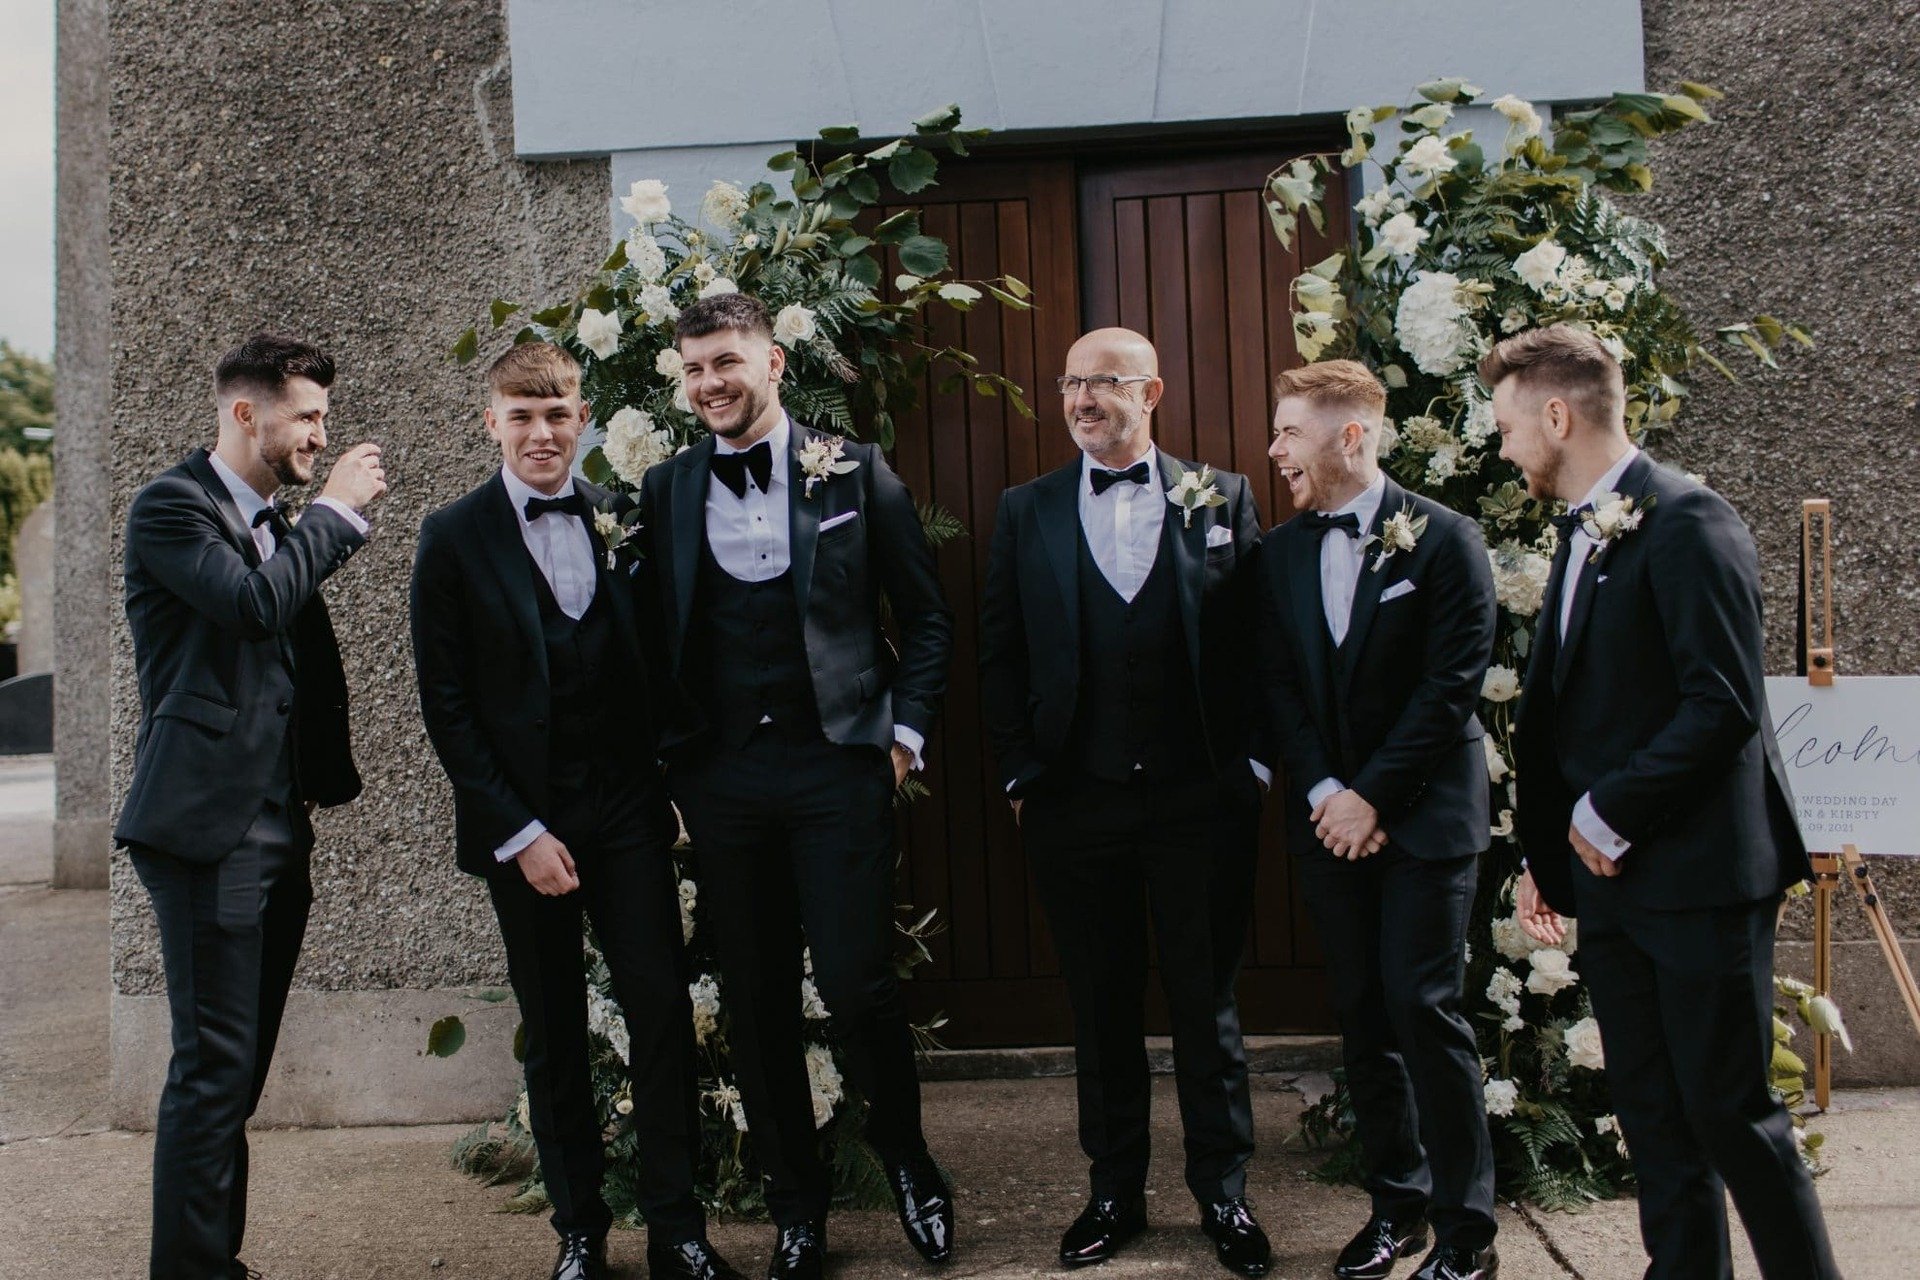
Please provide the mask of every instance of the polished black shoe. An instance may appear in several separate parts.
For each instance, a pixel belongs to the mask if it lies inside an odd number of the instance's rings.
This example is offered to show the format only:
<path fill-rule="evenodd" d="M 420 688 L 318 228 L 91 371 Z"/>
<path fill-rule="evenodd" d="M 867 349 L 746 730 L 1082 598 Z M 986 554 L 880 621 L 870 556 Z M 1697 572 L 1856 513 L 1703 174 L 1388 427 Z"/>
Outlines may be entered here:
<path fill-rule="evenodd" d="M 1224 1267 L 1240 1275 L 1251 1277 L 1265 1276 L 1271 1264 L 1272 1253 L 1270 1243 L 1244 1198 L 1236 1198 L 1203 1206 L 1200 1229 L 1214 1244 L 1217 1258 Z"/>
<path fill-rule="evenodd" d="M 1340 1253 L 1333 1267 L 1333 1274 L 1341 1280 L 1382 1280 L 1389 1275 L 1398 1259 L 1411 1256 L 1428 1246 L 1429 1237 L 1426 1220 L 1397 1221 L 1375 1214 Z"/>
<path fill-rule="evenodd" d="M 954 1247 L 955 1213 L 951 1189 L 930 1157 L 924 1157 L 889 1168 L 888 1175 L 903 1230 L 909 1242 L 922 1259 L 930 1263 L 946 1263 L 951 1259 Z"/>
<path fill-rule="evenodd" d="M 1137 1195 L 1126 1198 L 1095 1196 L 1064 1234 L 1060 1243 L 1059 1259 L 1063 1266 L 1076 1267 L 1105 1262 L 1116 1254 L 1120 1248 L 1147 1228 L 1144 1198 Z"/>
<path fill-rule="evenodd" d="M 743 1280 L 740 1274 L 722 1258 L 706 1239 L 702 1238 L 677 1244 L 657 1244 L 650 1239 L 647 1248 L 647 1261 L 651 1280 Z"/>
<path fill-rule="evenodd" d="M 560 1249 L 552 1273 L 552 1280 L 607 1280 L 606 1237 L 579 1233 L 562 1233 Z"/>
<path fill-rule="evenodd" d="M 1439 1244 L 1428 1254 L 1411 1280 L 1495 1280 L 1498 1274 L 1498 1255 L 1492 1247 L 1476 1250 L 1448 1244 Z"/>
<path fill-rule="evenodd" d="M 768 1280 L 823 1280 L 826 1248 L 824 1222 L 811 1222 L 780 1228 L 768 1272 Z"/>

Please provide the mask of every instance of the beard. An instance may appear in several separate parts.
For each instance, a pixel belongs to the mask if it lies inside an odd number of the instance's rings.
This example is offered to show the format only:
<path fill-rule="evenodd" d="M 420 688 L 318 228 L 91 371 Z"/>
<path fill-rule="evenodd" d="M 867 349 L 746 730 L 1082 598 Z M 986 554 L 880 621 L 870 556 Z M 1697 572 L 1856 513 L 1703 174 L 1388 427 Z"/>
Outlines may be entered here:
<path fill-rule="evenodd" d="M 297 447 L 290 442 L 284 445 L 269 445 L 262 443 L 261 458 L 271 470 L 280 484 L 284 486 L 303 486 L 311 482 L 313 469 L 311 461 L 302 457 Z"/>
<path fill-rule="evenodd" d="M 760 420 L 772 398 L 772 392 L 765 386 L 755 386 L 740 390 L 741 411 L 736 423 L 724 429 L 715 426 L 702 415 L 702 420 L 708 427 L 710 433 L 730 441 L 738 438 L 745 434 Z"/>

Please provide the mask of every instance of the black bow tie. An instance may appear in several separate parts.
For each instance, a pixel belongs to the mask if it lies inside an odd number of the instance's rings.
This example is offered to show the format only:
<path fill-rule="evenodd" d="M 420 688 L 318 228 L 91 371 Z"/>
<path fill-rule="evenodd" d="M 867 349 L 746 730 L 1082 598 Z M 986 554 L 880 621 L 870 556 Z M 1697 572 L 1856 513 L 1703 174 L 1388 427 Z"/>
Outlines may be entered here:
<path fill-rule="evenodd" d="M 1360 538 L 1361 526 L 1357 513 L 1347 512 L 1335 515 L 1319 512 L 1308 512 L 1304 518 L 1308 532 L 1321 537 L 1334 530 L 1343 531 L 1348 537 L 1356 539 Z"/>
<path fill-rule="evenodd" d="M 254 529 L 264 524 L 268 525 L 277 542 L 284 539 L 291 531 L 291 526 L 284 514 L 276 505 L 269 504 L 256 513 L 251 522 Z"/>
<path fill-rule="evenodd" d="M 1584 504 L 1561 514 L 1550 516 L 1549 521 L 1556 529 L 1563 540 L 1569 538 L 1573 532 L 1579 528 L 1594 509 L 1593 504 Z"/>
<path fill-rule="evenodd" d="M 757 488 L 764 493 L 768 491 L 772 472 L 772 456 L 770 442 L 763 440 L 746 450 L 734 452 L 716 450 L 711 461 L 712 475 L 741 499 L 745 496 L 747 479 L 750 474 Z"/>
<path fill-rule="evenodd" d="M 552 498 L 536 496 L 529 497 L 524 506 L 525 519 L 530 522 L 548 513 L 555 512 L 574 516 L 584 519 L 588 508 L 583 496 L 576 490 L 561 496 Z"/>
<path fill-rule="evenodd" d="M 1148 461 L 1142 460 L 1123 470 L 1111 470 L 1100 468 L 1093 468 L 1091 472 L 1091 481 L 1093 493 L 1098 496 L 1114 485 L 1123 482 L 1130 482 L 1140 485 L 1146 485 L 1151 477 Z"/>

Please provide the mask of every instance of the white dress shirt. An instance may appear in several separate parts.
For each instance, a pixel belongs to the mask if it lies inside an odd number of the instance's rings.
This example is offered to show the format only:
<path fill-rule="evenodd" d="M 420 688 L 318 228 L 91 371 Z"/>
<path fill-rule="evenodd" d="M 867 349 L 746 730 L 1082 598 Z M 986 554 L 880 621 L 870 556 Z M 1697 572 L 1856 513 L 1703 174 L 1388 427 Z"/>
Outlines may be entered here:
<path fill-rule="evenodd" d="M 1384 497 L 1385 475 L 1380 472 L 1362 492 L 1330 515 L 1354 514 L 1359 522 L 1361 537 L 1349 537 L 1339 529 L 1322 535 L 1320 549 L 1320 578 L 1323 609 L 1332 642 L 1336 646 L 1343 642 L 1349 628 L 1353 603 L 1366 555 L 1364 540 L 1374 521 Z M 1308 792 L 1309 806 L 1316 807 L 1326 799 L 1348 788 L 1340 779 L 1329 777 L 1314 785 Z"/>
<path fill-rule="evenodd" d="M 1598 814 L 1589 793 L 1581 796 L 1574 806 L 1572 821 L 1576 830 L 1610 860 L 1616 861 L 1629 850 L 1630 844 L 1613 830 Z M 1572 607 L 1581 579 L 1581 572 L 1595 544 L 1582 525 L 1572 533 L 1570 552 L 1565 568 L 1558 622 L 1559 640 L 1564 644 L 1572 613 Z M 1596 505 L 1609 494 L 1615 492 L 1625 471 L 1641 451 L 1631 445 L 1627 452 L 1600 478 L 1577 506 Z"/>
<path fill-rule="evenodd" d="M 1095 469 L 1105 469 L 1083 452 L 1082 482 L 1079 488 L 1078 512 L 1091 555 L 1106 580 L 1122 598 L 1130 603 L 1145 583 L 1158 555 L 1168 502 L 1160 484 L 1157 447 L 1150 446 L 1143 459 L 1148 468 L 1148 481 L 1141 485 L 1126 480 L 1112 484 L 1102 494 L 1094 494 L 1091 477 Z"/>
<path fill-rule="evenodd" d="M 743 495 L 738 496 L 726 485 L 710 479 L 706 499 L 706 530 L 710 550 L 723 570 L 736 579 L 748 582 L 766 581 L 787 572 L 791 564 L 791 482 L 789 463 L 793 427 L 785 413 L 763 439 L 771 451 L 771 468 L 768 486 L 764 492 L 749 473 Z M 909 726 L 895 724 L 894 739 L 913 753 L 913 770 L 923 769 L 924 735 Z M 716 455 L 746 451 L 717 436 L 714 440 Z"/>
<path fill-rule="evenodd" d="M 260 511 L 274 504 L 271 499 L 261 496 L 223 460 L 210 450 L 207 458 L 233 498 L 243 521 L 247 525 L 262 562 L 269 558 L 278 547 L 268 523 L 253 526 L 253 521 Z M 327 507 L 339 513 L 362 536 L 366 535 L 370 527 L 366 519 L 339 500 L 323 497 L 316 500 L 314 505 Z"/>

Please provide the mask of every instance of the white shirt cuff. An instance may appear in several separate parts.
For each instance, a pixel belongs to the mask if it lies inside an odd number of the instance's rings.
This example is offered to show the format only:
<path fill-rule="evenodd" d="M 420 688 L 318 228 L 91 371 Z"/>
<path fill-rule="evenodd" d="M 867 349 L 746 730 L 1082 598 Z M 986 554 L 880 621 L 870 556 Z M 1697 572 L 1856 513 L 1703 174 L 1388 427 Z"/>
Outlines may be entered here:
<path fill-rule="evenodd" d="M 503 863 L 510 861 L 532 844 L 540 836 L 548 830 L 540 820 L 535 819 L 518 832 L 494 851 L 496 860 Z"/>
<path fill-rule="evenodd" d="M 1251 769 L 1263 788 L 1271 790 L 1273 775 L 1271 769 L 1259 761 L 1249 757 L 1248 762 Z"/>
<path fill-rule="evenodd" d="M 895 742 L 908 748 L 912 755 L 912 770 L 921 771 L 924 767 L 922 753 L 925 743 L 924 735 L 906 725 L 896 724 L 893 729 Z"/>
<path fill-rule="evenodd" d="M 348 521 L 351 526 L 364 537 L 368 532 L 370 527 L 368 520 L 339 500 L 323 497 L 315 500 L 314 505 L 327 507 L 335 511 Z"/>
<path fill-rule="evenodd" d="M 1329 777 L 1316 784 L 1309 792 L 1307 798 L 1311 809 L 1315 808 L 1334 795 L 1347 789 L 1344 783 L 1335 778 Z"/>
<path fill-rule="evenodd" d="M 1616 861 L 1629 851 L 1631 845 L 1616 833 L 1598 814 L 1592 803 L 1590 793 L 1579 798 L 1573 810 L 1572 823 L 1577 831 L 1611 861 Z"/>

